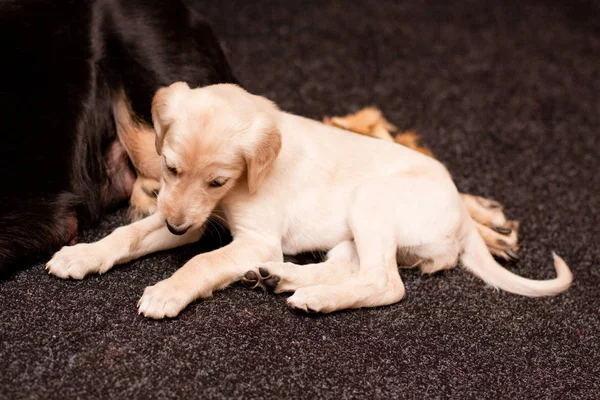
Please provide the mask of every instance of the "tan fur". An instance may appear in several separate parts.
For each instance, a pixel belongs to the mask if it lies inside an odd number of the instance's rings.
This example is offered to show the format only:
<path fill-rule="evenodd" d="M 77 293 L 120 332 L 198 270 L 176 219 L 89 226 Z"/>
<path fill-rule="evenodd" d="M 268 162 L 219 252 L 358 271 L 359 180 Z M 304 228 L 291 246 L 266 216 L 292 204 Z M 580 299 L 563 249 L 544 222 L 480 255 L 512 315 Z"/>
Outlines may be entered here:
<path fill-rule="evenodd" d="M 154 149 L 155 136 L 154 129 L 150 126 L 148 126 L 135 117 L 124 92 L 121 89 L 113 102 L 113 110 L 118 136 L 138 174 L 146 178 L 160 179 L 160 160 L 159 156 Z"/>
<path fill-rule="evenodd" d="M 139 175 L 134 184 L 130 201 L 129 216 L 130 220 L 135 221 L 154 213 L 157 211 L 157 198 L 160 188 L 160 182 L 153 179 L 144 178 Z"/>
<path fill-rule="evenodd" d="M 121 88 L 113 98 L 113 112 L 119 141 L 125 149 L 136 171 L 138 176 L 134 184 L 130 200 L 129 216 L 131 220 L 136 220 L 153 213 L 156 211 L 156 196 L 150 194 L 160 188 L 160 157 L 155 150 L 155 133 L 153 127 L 147 125 L 140 121 L 134 114 L 123 90 Z"/>
<path fill-rule="evenodd" d="M 375 107 L 366 107 L 353 114 L 349 114 L 345 116 L 325 117 L 322 121 L 328 125 L 334 126 L 361 134 L 400 144 L 415 150 L 429 156 L 433 156 L 430 150 L 419 145 L 420 140 L 420 136 L 413 131 L 398 132 L 398 128 L 385 119 L 381 111 Z M 396 133 L 395 138 L 391 133 Z"/>
<path fill-rule="evenodd" d="M 383 116 L 381 111 L 375 107 L 366 107 L 353 114 L 349 114 L 345 116 L 324 117 L 324 123 L 368 136 L 373 136 L 372 133 L 375 127 L 378 123 L 382 123 L 382 128 L 389 132 L 393 132 L 397 131 L 397 127 L 387 121 Z M 393 140 L 390 134 L 389 139 Z"/>
<path fill-rule="evenodd" d="M 519 224 L 515 221 L 508 221 L 504 226 L 512 232 L 509 234 L 501 234 L 495 231 L 490 227 L 478 222 L 476 222 L 477 229 L 480 235 L 484 240 L 490 252 L 496 256 L 507 260 L 516 259 L 516 255 L 518 250 L 518 230 Z"/>

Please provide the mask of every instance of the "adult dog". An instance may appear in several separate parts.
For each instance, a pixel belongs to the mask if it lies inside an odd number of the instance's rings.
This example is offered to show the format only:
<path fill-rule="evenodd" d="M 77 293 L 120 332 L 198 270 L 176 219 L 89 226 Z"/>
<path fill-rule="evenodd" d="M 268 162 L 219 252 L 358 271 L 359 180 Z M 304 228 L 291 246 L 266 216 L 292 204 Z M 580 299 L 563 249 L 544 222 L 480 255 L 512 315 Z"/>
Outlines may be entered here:
<path fill-rule="evenodd" d="M 158 91 L 154 99 L 152 112 L 158 153 L 162 155 L 162 183 L 158 201 L 159 212 L 139 222 L 118 229 L 97 243 L 64 247 L 46 264 L 50 273 L 63 278 L 81 278 L 90 273 L 103 273 L 116 264 L 159 250 L 175 247 L 198 239 L 207 220 L 216 207 L 221 207 L 233 236 L 233 242 L 223 248 L 194 257 L 171 277 L 146 289 L 138 304 L 140 313 L 153 318 L 174 317 L 193 300 L 210 296 L 212 292 L 243 278 L 249 286 L 261 286 L 279 292 L 295 292 L 288 300 L 289 307 L 303 311 L 330 312 L 347 308 L 373 307 L 391 304 L 404 298 L 405 288 L 398 272 L 398 264 L 408 267 L 418 266 L 425 274 L 454 267 L 457 262 L 492 286 L 514 293 L 533 297 L 559 294 L 571 285 L 572 275 L 566 263 L 554 253 L 555 280 L 539 281 L 523 278 L 503 268 L 492 257 L 445 167 L 438 161 L 402 146 L 356 135 L 307 119 L 280 111 L 274 104 L 262 97 L 252 95 L 235 85 L 225 84 L 193 89 L 180 81 Z M 283 262 L 283 255 L 313 250 L 328 250 L 328 258 L 324 263 L 301 266 Z"/>
<path fill-rule="evenodd" d="M 0 2 L 0 49 L 2 53 L 0 99 L 0 118 L 4 134 L 0 154 L 0 272 L 51 253 L 65 244 L 75 242 L 80 225 L 94 222 L 108 209 L 122 203 L 132 195 L 134 202 L 143 202 L 153 188 L 144 188 L 143 181 L 134 182 L 138 175 L 158 178 L 159 163 L 155 151 L 150 112 L 151 99 L 158 88 L 179 80 L 185 80 L 196 86 L 235 81 L 219 45 L 208 24 L 178 1 L 151 0 L 39 1 L 9 1 Z M 131 163 L 123 147 L 131 151 Z"/>

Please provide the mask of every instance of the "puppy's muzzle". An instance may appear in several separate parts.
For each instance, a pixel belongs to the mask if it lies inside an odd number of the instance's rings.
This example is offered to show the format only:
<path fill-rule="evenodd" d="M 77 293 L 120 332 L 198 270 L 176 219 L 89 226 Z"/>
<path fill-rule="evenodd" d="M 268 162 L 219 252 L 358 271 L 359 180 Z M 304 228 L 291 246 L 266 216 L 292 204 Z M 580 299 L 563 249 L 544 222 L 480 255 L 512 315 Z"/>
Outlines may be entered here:
<path fill-rule="evenodd" d="M 187 227 L 175 226 L 171 225 L 168 221 L 166 221 L 166 225 L 168 229 L 172 234 L 177 235 L 182 235 L 186 233 L 188 231 L 189 227 L 188 225 Z"/>

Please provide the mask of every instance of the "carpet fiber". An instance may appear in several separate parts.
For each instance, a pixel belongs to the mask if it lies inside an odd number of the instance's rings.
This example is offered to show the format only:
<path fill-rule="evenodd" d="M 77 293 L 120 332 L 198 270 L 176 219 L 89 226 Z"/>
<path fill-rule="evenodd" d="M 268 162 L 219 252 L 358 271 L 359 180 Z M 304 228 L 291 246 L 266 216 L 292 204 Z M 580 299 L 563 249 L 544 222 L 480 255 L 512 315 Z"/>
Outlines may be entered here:
<path fill-rule="evenodd" d="M 361 1 L 293 2 L 225 0 L 189 3 L 210 17 L 240 81 L 251 91 L 272 98 L 285 110 L 315 118 L 344 114 L 372 104 L 381 107 L 389 120 L 403 129 L 415 128 L 437 157 L 447 165 L 462 191 L 494 198 L 505 204 L 508 217 L 522 221 L 520 261 L 506 267 L 522 275 L 540 279 L 553 278 L 551 250 L 561 254 L 574 271 L 574 284 L 568 292 L 553 298 L 530 299 L 492 290 L 460 268 L 432 276 L 401 270 L 408 296 L 402 302 L 383 308 L 343 312 L 321 317 L 296 316 L 285 308 L 285 296 L 268 295 L 236 286 L 215 294 L 211 299 L 195 302 L 175 320 L 151 321 L 136 315 L 136 303 L 145 287 L 169 276 L 190 257 L 228 240 L 215 230 L 197 245 L 153 255 L 80 282 L 59 280 L 46 274 L 41 263 L 0 282 L 0 398 L 335 398 L 597 398 L 600 391 L 600 224 L 600 22 L 598 5 L 584 1 L 543 2 L 539 1 Z M 83 233 L 83 241 L 97 240 L 125 221 L 123 210 L 107 217 L 97 228 Z"/>

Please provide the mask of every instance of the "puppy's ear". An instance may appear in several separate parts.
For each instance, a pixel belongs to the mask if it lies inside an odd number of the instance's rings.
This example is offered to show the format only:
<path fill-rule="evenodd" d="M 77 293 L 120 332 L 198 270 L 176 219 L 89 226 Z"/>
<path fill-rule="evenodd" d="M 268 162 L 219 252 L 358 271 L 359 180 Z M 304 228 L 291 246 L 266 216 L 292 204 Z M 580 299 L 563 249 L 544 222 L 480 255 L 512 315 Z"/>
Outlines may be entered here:
<path fill-rule="evenodd" d="M 261 132 L 256 143 L 254 144 L 252 149 L 246 155 L 246 159 L 248 174 L 248 182 L 249 192 L 252 194 L 256 192 L 268 173 L 271 169 L 281 149 L 282 144 L 281 135 L 277 129 L 273 129 Z"/>
<path fill-rule="evenodd" d="M 268 173 L 272 168 L 282 147 L 282 137 L 278 128 L 278 116 L 279 110 L 274 104 L 263 98 L 259 98 L 262 106 L 262 111 L 253 125 L 249 133 L 253 136 L 245 154 L 245 158 L 247 165 L 247 176 L 249 191 L 252 194 L 256 192 Z"/>
<path fill-rule="evenodd" d="M 161 155 L 162 146 L 164 141 L 165 135 L 174 119 L 171 110 L 178 108 L 175 104 L 180 96 L 177 95 L 183 92 L 182 91 L 190 89 L 186 82 L 175 82 L 169 86 L 159 89 L 154 96 L 152 103 L 152 119 L 156 135 L 155 144 L 157 153 Z"/>

